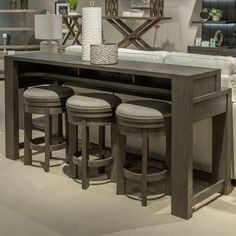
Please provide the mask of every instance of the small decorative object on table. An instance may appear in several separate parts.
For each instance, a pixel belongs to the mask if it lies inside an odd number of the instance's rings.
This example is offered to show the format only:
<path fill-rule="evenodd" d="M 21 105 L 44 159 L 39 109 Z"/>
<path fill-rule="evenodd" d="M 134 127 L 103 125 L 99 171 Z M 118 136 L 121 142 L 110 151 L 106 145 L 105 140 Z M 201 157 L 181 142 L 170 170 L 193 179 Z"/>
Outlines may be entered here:
<path fill-rule="evenodd" d="M 216 46 L 216 42 L 215 38 L 210 38 L 210 47 L 215 48 Z"/>
<path fill-rule="evenodd" d="M 28 9 L 28 0 L 21 0 L 21 9 Z"/>
<path fill-rule="evenodd" d="M 201 46 L 202 40 L 202 38 L 201 37 L 197 37 L 195 42 L 195 46 Z"/>
<path fill-rule="evenodd" d="M 94 44 L 102 44 L 102 8 L 98 7 L 84 7 L 86 8 L 82 8 L 82 60 L 85 61 L 90 61 L 90 46 Z M 94 5 L 94 1 L 91 1 L 91 5 Z"/>
<path fill-rule="evenodd" d="M 209 9 L 207 8 L 206 8 L 202 9 L 202 11 L 200 13 L 200 17 L 203 22 L 205 22 L 209 20 L 211 16 L 209 12 Z"/>
<path fill-rule="evenodd" d="M 202 42 L 201 46 L 204 47 L 209 47 L 210 44 L 209 41 L 202 41 Z"/>
<path fill-rule="evenodd" d="M 16 9 L 17 7 L 17 1 L 15 0 L 11 0 L 10 3 L 10 9 Z"/>
<path fill-rule="evenodd" d="M 130 7 L 133 8 L 150 8 L 150 0 L 130 0 Z"/>
<path fill-rule="evenodd" d="M 3 42 L 3 49 L 4 49 L 3 53 L 6 54 L 7 54 L 7 49 L 6 48 L 8 36 L 6 33 L 4 33 L 2 34 Z"/>
<path fill-rule="evenodd" d="M 102 44 L 98 45 L 91 45 L 91 52 L 90 50 L 91 56 L 91 64 L 98 64 L 102 65 L 117 64 L 118 62 L 118 45 L 116 44 Z"/>
<path fill-rule="evenodd" d="M 69 15 L 77 15 L 78 14 L 77 11 L 78 0 L 67 0 L 69 7 Z"/>
<path fill-rule="evenodd" d="M 145 11 L 144 11 L 140 9 L 128 9 L 123 11 L 123 16 L 126 17 L 144 17 L 145 15 Z"/>
<path fill-rule="evenodd" d="M 105 0 L 105 15 L 110 15 L 117 16 L 118 14 L 118 0 Z"/>
<path fill-rule="evenodd" d="M 94 7 L 95 5 L 95 0 L 90 0 L 90 7 Z"/>
<path fill-rule="evenodd" d="M 212 20 L 216 22 L 220 21 L 220 20 L 222 17 L 222 11 L 219 9 L 212 8 L 210 11 L 210 16 L 212 16 Z"/>
<path fill-rule="evenodd" d="M 164 14 L 164 0 L 130 0 L 130 7 L 133 8 L 141 9 L 145 9 L 149 10 L 149 16 L 163 16 Z"/>
<path fill-rule="evenodd" d="M 224 39 L 224 37 L 221 31 L 222 30 L 217 30 L 214 37 L 215 42 L 215 46 L 217 47 L 221 47 Z"/>

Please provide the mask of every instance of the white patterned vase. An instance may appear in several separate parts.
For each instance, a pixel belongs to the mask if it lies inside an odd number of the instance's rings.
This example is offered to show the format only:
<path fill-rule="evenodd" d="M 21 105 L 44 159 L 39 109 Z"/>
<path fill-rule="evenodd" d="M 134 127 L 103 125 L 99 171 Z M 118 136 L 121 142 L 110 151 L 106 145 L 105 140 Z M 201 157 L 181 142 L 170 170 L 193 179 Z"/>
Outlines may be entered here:
<path fill-rule="evenodd" d="M 82 9 L 82 60 L 86 61 L 90 61 L 90 46 L 94 44 L 102 44 L 102 8 L 96 7 L 87 7 Z"/>

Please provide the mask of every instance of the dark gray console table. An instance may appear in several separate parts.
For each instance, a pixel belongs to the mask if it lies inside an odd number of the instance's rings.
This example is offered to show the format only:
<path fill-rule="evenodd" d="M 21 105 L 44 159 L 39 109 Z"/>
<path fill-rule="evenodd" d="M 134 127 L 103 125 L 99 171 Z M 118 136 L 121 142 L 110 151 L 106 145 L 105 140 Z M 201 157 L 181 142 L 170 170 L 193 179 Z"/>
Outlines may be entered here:
<path fill-rule="evenodd" d="M 192 217 L 193 207 L 198 203 L 215 193 L 229 194 L 231 191 L 231 180 L 232 134 L 232 119 L 231 90 L 221 90 L 220 74 L 220 70 L 169 65 L 129 61 L 120 61 L 118 65 L 104 66 L 91 65 L 87 62 L 82 62 L 79 57 L 72 56 L 36 53 L 25 54 L 6 57 L 5 62 L 6 73 L 5 92 L 6 124 L 6 157 L 10 159 L 15 160 L 19 158 L 19 134 L 18 97 L 18 89 L 30 86 L 53 82 L 60 81 L 82 87 L 92 88 L 107 91 L 138 95 L 168 100 L 172 102 L 172 165 L 171 169 L 172 187 L 171 191 L 172 199 L 172 214 L 187 219 Z M 210 117 L 213 117 L 213 152 L 212 181 L 211 186 L 195 194 L 193 192 L 193 123 Z M 72 162 L 70 164 L 70 172 L 74 170 Z"/>

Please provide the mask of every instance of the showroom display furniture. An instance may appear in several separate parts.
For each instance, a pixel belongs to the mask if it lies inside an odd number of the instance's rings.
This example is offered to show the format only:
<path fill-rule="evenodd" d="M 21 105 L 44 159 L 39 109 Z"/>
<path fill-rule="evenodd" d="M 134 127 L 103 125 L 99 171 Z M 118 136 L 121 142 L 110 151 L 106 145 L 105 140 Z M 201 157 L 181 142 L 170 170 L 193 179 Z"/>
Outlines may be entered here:
<path fill-rule="evenodd" d="M 28 24 L 29 22 L 29 16 L 32 16 L 36 14 L 41 14 L 45 12 L 44 10 L 32 9 L 0 9 L 0 14 L 4 15 L 4 17 L 9 17 L 13 18 L 17 17 L 18 21 L 14 20 L 14 22 L 17 22 L 17 25 L 8 26 L 0 27 L 0 32 L 7 33 L 12 36 L 10 37 L 13 39 L 11 44 L 7 43 L 6 48 L 8 50 L 39 50 L 39 46 L 38 44 L 33 42 L 32 39 L 33 34 L 34 30 L 34 26 Z M 17 35 L 20 31 L 23 35 L 22 40 L 19 40 L 19 36 L 17 36 Z M 4 45 L 0 45 L 0 49 L 4 49 Z M 14 38 L 13 34 L 17 34 L 16 35 Z M 8 23 L 9 19 L 5 21 Z M 9 2 L 9 7 L 10 5 L 10 0 Z"/>
<path fill-rule="evenodd" d="M 146 51 L 130 49 L 119 48 L 119 59 L 126 60 L 146 62 L 154 63 L 169 64 L 175 65 L 190 66 L 194 65 L 196 67 L 210 68 L 221 69 L 221 83 L 222 87 L 233 88 L 233 101 L 236 101 L 236 91 L 235 87 L 236 83 L 236 58 L 230 57 L 231 56 L 204 55 L 198 54 L 177 52 L 159 51 Z M 82 46 L 78 45 L 74 45 L 72 46 L 68 46 L 65 50 L 65 55 L 69 55 L 82 56 Z"/>
<path fill-rule="evenodd" d="M 235 72 L 236 64 L 236 58 L 228 56 L 207 55 L 188 53 L 179 52 L 157 51 L 144 51 L 138 50 L 128 49 L 118 48 L 119 54 L 119 59 L 122 60 L 138 61 L 145 62 L 178 65 L 186 66 L 190 66 L 194 65 L 196 67 L 221 69 L 221 84 L 222 88 L 232 88 L 233 116 L 233 120 L 235 124 L 236 118 L 236 70 Z M 205 172 L 205 173 L 209 180 L 211 177 L 211 152 L 210 148 L 208 148 L 211 144 L 207 139 L 206 142 L 200 142 L 195 144 L 195 150 L 207 150 L 207 154 L 205 153 L 198 155 L 195 164 L 196 167 Z M 201 139 L 205 136 L 208 137 L 211 133 L 211 120 L 207 120 L 200 125 L 201 131 L 195 136 L 196 140 Z M 77 45 L 78 46 L 70 46 L 65 49 L 65 54 L 70 55 L 81 56 L 82 47 Z M 232 178 L 236 181 L 236 165 L 233 165 Z M 234 140 L 236 140 L 236 125 L 233 125 Z M 234 161 L 231 163 L 236 163 L 236 153 L 234 156 Z M 236 142 L 234 142 L 234 150 L 236 150 Z M 151 150 L 151 151 L 156 153 L 156 150 Z"/>
<path fill-rule="evenodd" d="M 82 28 L 81 21 L 82 16 L 80 15 L 66 15 L 64 16 L 63 17 L 63 22 L 67 28 L 68 30 L 68 31 L 64 37 L 62 43 L 62 45 L 66 45 L 67 41 L 72 37 L 73 39 L 71 44 L 73 45 L 77 44 L 80 45 L 81 43 L 79 39 L 80 36 L 82 32 Z"/>
<path fill-rule="evenodd" d="M 141 182 L 142 202 L 142 206 L 147 206 L 147 193 L 148 183 L 155 182 L 165 179 L 170 179 L 168 173 L 167 168 L 170 172 L 171 154 L 171 106 L 169 103 L 155 100 L 142 100 L 138 101 L 132 101 L 119 105 L 116 111 L 116 119 L 118 127 L 117 164 L 118 173 L 117 176 L 117 194 L 125 194 L 125 179 L 129 179 Z M 166 136 L 166 166 L 161 169 L 153 164 L 149 165 L 150 161 L 149 156 L 149 139 L 151 135 L 164 132 Z M 132 169 L 133 162 L 130 167 L 126 162 L 126 136 L 140 136 L 142 139 L 142 149 L 141 172 Z M 167 181 L 167 188 L 170 188 L 170 181 Z"/>
<path fill-rule="evenodd" d="M 155 26 L 157 31 L 159 27 L 158 23 L 161 21 L 171 20 L 171 17 L 164 17 L 164 0 L 153 0 L 143 3 L 136 1 L 130 1 L 130 8 L 136 8 L 140 10 L 144 13 L 143 16 L 129 16 L 125 15 L 121 16 L 118 15 L 118 0 L 105 0 L 105 15 L 103 18 L 108 22 L 119 32 L 123 35 L 123 39 L 118 43 L 118 47 L 126 48 L 132 44 L 132 45 L 141 50 L 154 50 L 154 47 L 147 43 L 145 39 L 142 38 L 143 35 L 149 31 Z M 134 29 L 130 28 L 129 23 L 134 22 L 141 22 L 139 26 Z"/>
<path fill-rule="evenodd" d="M 153 47 L 148 44 L 145 40 L 141 38 L 144 34 L 150 30 L 161 21 L 166 20 L 170 20 L 171 18 L 172 17 L 154 16 L 146 17 L 142 17 L 110 16 L 104 16 L 103 19 L 106 19 L 110 24 L 114 26 L 114 28 L 120 32 L 124 37 L 118 44 L 119 47 L 121 47 L 125 48 L 132 44 L 137 48 L 141 50 L 153 50 Z M 130 21 L 144 21 L 135 29 L 134 30 L 129 27 L 126 22 L 127 20 Z"/>
<path fill-rule="evenodd" d="M 224 37 L 223 43 L 222 47 L 211 48 L 207 47 L 193 46 L 188 46 L 188 52 L 202 54 L 214 55 L 235 56 L 236 54 L 235 46 L 236 46 L 235 40 L 236 12 L 236 1 L 234 0 L 229 1 L 221 0 L 216 0 L 212 1 L 206 0 L 202 0 L 202 9 L 207 8 L 205 9 L 210 9 L 214 8 L 222 10 L 222 18 L 216 22 L 212 20 L 212 18 L 206 21 L 202 21 L 201 19 L 192 21 L 193 24 L 199 24 L 201 28 L 201 36 L 202 40 L 206 41 L 210 41 L 210 38 L 214 38 L 216 31 L 220 30 Z"/>
<path fill-rule="evenodd" d="M 25 128 L 24 137 L 24 165 L 32 165 L 32 150 L 40 152 L 45 152 L 45 172 L 49 172 L 49 164 L 52 152 L 55 151 L 65 149 L 67 146 L 67 140 L 61 137 L 53 137 L 51 132 L 52 130 L 52 115 L 62 115 L 65 111 L 65 104 L 67 99 L 74 94 L 73 89 L 63 86 L 55 86 L 46 86 L 34 87 L 27 89 L 24 93 L 24 103 L 25 113 L 24 124 Z M 38 142 L 41 138 L 32 139 L 32 114 L 40 114 L 44 115 L 45 123 L 45 137 L 44 141 L 45 145 L 38 144 Z M 67 119 L 65 119 L 65 123 L 67 124 Z"/>
<path fill-rule="evenodd" d="M 36 52 L 5 57 L 6 78 L 5 83 L 5 106 L 6 158 L 13 160 L 19 159 L 19 140 L 18 89 L 24 87 L 56 81 L 62 81 L 75 86 L 126 94 L 143 96 L 170 101 L 172 106 L 171 129 L 172 150 L 171 155 L 172 160 L 171 169 L 171 210 L 172 214 L 182 218 L 188 219 L 192 217 L 194 206 L 215 193 L 228 194 L 232 191 L 231 184 L 232 128 L 231 89 L 221 90 L 221 78 L 219 69 L 200 68 L 194 67 L 159 64 L 144 62 L 130 61 L 120 60 L 118 64 L 114 65 L 99 66 L 90 64 L 81 60 L 79 56 L 48 54 Z M 213 130 L 213 181 L 208 188 L 194 194 L 193 189 L 193 131 L 194 123 L 208 118 L 212 118 Z M 74 167 L 74 162 L 69 164 Z M 189 91 L 184 94 L 183 91 Z"/>
<path fill-rule="evenodd" d="M 89 172 L 90 168 L 99 168 L 111 165 L 114 162 L 112 170 L 113 172 L 113 181 L 117 180 L 114 172 L 116 168 L 115 161 L 116 163 L 115 153 L 116 131 L 115 120 L 114 115 L 116 107 L 121 103 L 121 99 L 117 96 L 111 94 L 97 93 L 92 93 L 90 94 L 84 94 L 76 95 L 68 99 L 66 106 L 67 110 L 69 125 L 69 164 L 73 161 L 75 165 L 79 166 L 82 176 L 82 189 L 87 189 L 89 186 Z M 89 151 L 89 126 L 94 128 L 99 127 L 99 151 L 98 149 L 99 159 L 90 159 L 90 155 L 94 150 Z M 77 127 L 78 125 L 82 127 L 82 158 L 78 157 L 72 155 L 77 152 L 75 143 L 77 139 L 75 136 Z M 111 126 L 111 155 L 108 154 L 105 149 L 105 126 L 109 126 L 107 125 Z"/>

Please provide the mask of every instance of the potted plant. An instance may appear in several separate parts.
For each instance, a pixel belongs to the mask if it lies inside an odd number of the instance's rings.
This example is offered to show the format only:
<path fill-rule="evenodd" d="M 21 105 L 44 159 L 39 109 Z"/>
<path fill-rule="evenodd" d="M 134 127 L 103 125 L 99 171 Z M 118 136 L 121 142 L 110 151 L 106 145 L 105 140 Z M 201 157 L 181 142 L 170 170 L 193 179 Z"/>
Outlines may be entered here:
<path fill-rule="evenodd" d="M 77 11 L 75 10 L 77 10 L 78 0 L 67 0 L 69 7 L 70 12 L 68 13 L 71 15 L 77 15 Z"/>
<path fill-rule="evenodd" d="M 222 11 L 220 9 L 216 9 L 214 8 L 210 10 L 210 14 L 212 17 L 213 21 L 216 21 L 217 22 L 218 20 L 219 22 L 222 16 Z"/>

